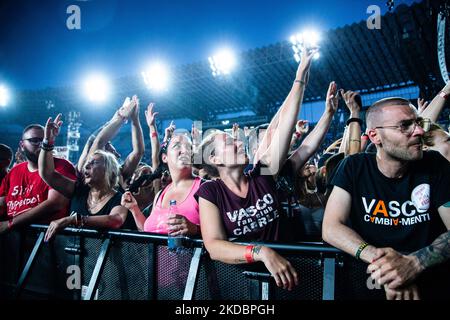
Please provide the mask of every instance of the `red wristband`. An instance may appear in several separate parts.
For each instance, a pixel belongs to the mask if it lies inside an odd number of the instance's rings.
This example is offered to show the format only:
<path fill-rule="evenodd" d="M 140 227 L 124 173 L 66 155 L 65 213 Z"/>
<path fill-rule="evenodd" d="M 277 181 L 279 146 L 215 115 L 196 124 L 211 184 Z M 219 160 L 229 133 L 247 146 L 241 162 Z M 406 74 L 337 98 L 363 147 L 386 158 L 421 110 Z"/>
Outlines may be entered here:
<path fill-rule="evenodd" d="M 294 133 L 297 138 L 300 138 L 302 135 L 302 133 L 300 132 L 295 131 L 297 132 Z"/>
<path fill-rule="evenodd" d="M 252 263 L 254 262 L 253 253 L 252 251 L 254 247 L 253 245 L 248 245 L 247 247 L 246 245 L 245 258 L 247 262 L 248 263 Z"/>
<path fill-rule="evenodd" d="M 151 132 L 151 136 L 152 138 L 157 137 L 157 132 L 155 131 L 153 132 Z"/>

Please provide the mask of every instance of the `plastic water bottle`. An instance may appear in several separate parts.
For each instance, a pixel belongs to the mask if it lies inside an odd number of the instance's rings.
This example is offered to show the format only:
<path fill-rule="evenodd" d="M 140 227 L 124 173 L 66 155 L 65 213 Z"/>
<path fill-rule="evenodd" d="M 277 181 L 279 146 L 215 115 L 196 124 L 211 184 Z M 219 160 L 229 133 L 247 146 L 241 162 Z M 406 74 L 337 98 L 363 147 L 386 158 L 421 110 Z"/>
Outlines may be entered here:
<path fill-rule="evenodd" d="M 175 252 L 179 252 L 183 250 L 183 242 L 184 236 L 180 235 L 173 236 L 172 237 L 170 233 L 168 233 L 168 247 L 169 251 Z M 176 200 L 170 200 L 169 215 L 174 215 L 179 214 L 178 208 L 176 202 Z"/>

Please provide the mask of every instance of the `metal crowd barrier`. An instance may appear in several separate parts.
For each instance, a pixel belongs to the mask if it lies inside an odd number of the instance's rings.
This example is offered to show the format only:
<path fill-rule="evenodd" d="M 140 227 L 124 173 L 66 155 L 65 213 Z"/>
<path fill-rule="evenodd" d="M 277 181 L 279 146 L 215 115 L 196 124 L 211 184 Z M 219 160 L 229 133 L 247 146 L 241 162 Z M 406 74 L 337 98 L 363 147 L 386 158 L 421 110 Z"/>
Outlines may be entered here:
<path fill-rule="evenodd" d="M 184 252 L 174 253 L 167 251 L 167 237 L 162 235 L 127 231 L 100 231 L 85 229 L 67 228 L 48 244 L 43 241 L 47 226 L 34 225 L 24 230 L 16 231 L 0 237 L 0 299 L 124 300 L 332 300 L 355 299 L 384 299 L 384 291 L 373 286 L 366 271 L 367 265 L 323 243 L 299 243 L 293 244 L 263 243 L 286 257 L 296 269 L 299 275 L 299 284 L 292 292 L 277 287 L 262 263 L 247 265 L 231 265 L 211 260 L 199 239 L 190 239 Z"/>

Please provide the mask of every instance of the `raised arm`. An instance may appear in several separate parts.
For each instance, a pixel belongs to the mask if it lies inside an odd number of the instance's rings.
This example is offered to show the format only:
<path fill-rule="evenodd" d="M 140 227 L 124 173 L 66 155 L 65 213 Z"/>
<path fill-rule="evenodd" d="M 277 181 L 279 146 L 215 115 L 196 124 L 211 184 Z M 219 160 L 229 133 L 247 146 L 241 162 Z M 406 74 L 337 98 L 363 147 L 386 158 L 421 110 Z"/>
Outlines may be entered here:
<path fill-rule="evenodd" d="M 419 115 L 422 117 L 431 119 L 432 122 L 437 122 L 439 116 L 445 105 L 446 99 L 448 99 L 450 95 L 450 83 L 449 83 L 444 86 L 444 87 L 434 98 L 428 106 L 424 108 L 423 112 Z"/>
<path fill-rule="evenodd" d="M 327 93 L 326 102 L 326 107 L 324 112 L 320 119 L 311 133 L 308 135 L 306 137 L 300 146 L 292 155 L 290 159 L 294 166 L 293 168 L 294 172 L 298 172 L 299 170 L 318 149 L 320 146 L 331 124 L 334 115 L 337 109 L 338 105 L 337 87 L 335 82 L 331 82 Z"/>
<path fill-rule="evenodd" d="M 247 258 L 247 250 L 246 246 L 232 243 L 228 241 L 225 233 L 217 206 L 205 199 L 200 197 L 199 199 L 200 217 L 202 237 L 206 248 L 210 255 L 211 259 L 230 264 L 239 264 L 248 263 Z M 251 259 L 255 261 L 259 261 L 263 262 L 268 270 L 274 278 L 277 286 L 290 290 L 298 283 L 298 274 L 289 262 L 270 248 L 265 246 L 255 246 L 251 253 Z"/>
<path fill-rule="evenodd" d="M 131 100 L 127 97 L 124 102 L 121 108 L 117 110 L 111 120 L 104 126 L 95 139 L 90 149 L 86 158 L 88 159 L 95 151 L 100 149 L 103 150 L 106 144 L 115 137 L 123 124 L 127 121 L 131 114 L 133 110 L 135 101 Z"/>
<path fill-rule="evenodd" d="M 152 167 L 153 173 L 158 168 L 159 164 L 159 159 L 160 145 L 157 130 L 155 123 L 155 118 L 158 113 L 159 112 L 153 112 L 154 104 L 155 103 L 150 103 L 147 108 L 145 112 L 146 121 L 149 128 L 149 133 L 151 145 L 151 153 Z"/>
<path fill-rule="evenodd" d="M 294 128 L 303 98 L 306 82 L 311 64 L 312 58 L 316 52 L 316 50 L 308 50 L 304 49 L 302 55 L 302 59 L 297 71 L 295 80 L 290 92 L 280 108 L 279 115 L 279 123 L 274 131 L 272 139 L 267 150 L 261 157 L 261 162 L 267 166 L 270 174 L 276 175 L 281 168 L 286 159 L 290 141 Z"/>
<path fill-rule="evenodd" d="M 108 122 L 102 126 L 92 133 L 87 140 L 76 166 L 78 172 L 82 172 L 85 162 L 86 162 L 89 151 L 90 150 L 95 139 L 98 134 L 103 128 L 105 126 L 109 123 Z"/>
<path fill-rule="evenodd" d="M 131 105 L 133 106 L 130 117 L 132 124 L 132 145 L 133 149 L 131 153 L 129 154 L 125 160 L 121 170 L 122 177 L 122 181 L 127 181 L 132 175 L 136 169 L 145 151 L 143 134 L 139 118 L 139 101 L 137 96 L 133 96 Z"/>
<path fill-rule="evenodd" d="M 354 154 L 361 152 L 361 125 L 362 121 L 360 118 L 360 111 L 362 106 L 361 99 L 360 95 L 356 92 L 350 91 L 350 90 L 344 93 L 344 90 L 340 90 L 344 99 L 346 105 L 350 112 L 350 117 L 351 121 L 348 125 L 347 130 L 347 138 L 345 142 L 345 152 L 344 150 L 346 156 Z"/>
<path fill-rule="evenodd" d="M 62 124 L 61 117 L 59 113 L 53 122 L 52 117 L 48 118 L 45 128 L 43 145 L 39 155 L 38 163 L 39 175 L 50 187 L 59 192 L 67 198 L 71 198 L 74 192 L 76 182 L 66 177 L 55 170 L 53 154 L 52 152 L 56 137 L 59 133 Z"/>

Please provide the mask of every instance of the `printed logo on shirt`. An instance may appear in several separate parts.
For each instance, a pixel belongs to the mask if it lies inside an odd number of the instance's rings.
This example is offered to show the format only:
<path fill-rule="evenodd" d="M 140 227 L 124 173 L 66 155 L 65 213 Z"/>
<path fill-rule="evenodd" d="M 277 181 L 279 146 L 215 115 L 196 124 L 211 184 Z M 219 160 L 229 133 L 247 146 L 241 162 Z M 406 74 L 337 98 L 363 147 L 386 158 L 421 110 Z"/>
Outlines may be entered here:
<path fill-rule="evenodd" d="M 402 203 L 398 201 L 392 201 L 386 202 L 383 200 L 373 199 L 362 197 L 362 201 L 365 212 L 364 219 L 365 222 L 379 225 L 394 226 L 408 226 L 429 221 L 430 221 L 430 216 L 427 211 L 430 205 L 430 186 L 426 184 L 422 184 L 413 189 L 411 196 L 412 201 L 406 201 Z"/>
<path fill-rule="evenodd" d="M 270 192 L 261 198 L 256 201 L 255 205 L 247 208 L 242 208 L 238 210 L 234 210 L 233 212 L 227 212 L 226 215 L 231 222 L 237 226 L 237 227 L 233 229 L 233 234 L 236 236 L 241 236 L 251 232 L 256 231 L 261 229 L 271 222 L 278 218 L 278 212 L 274 206 L 274 200 Z"/>
<path fill-rule="evenodd" d="M 411 199 L 417 209 L 425 211 L 428 210 L 430 205 L 430 185 L 428 184 L 422 184 L 414 188 L 414 189 L 411 194 Z"/>

